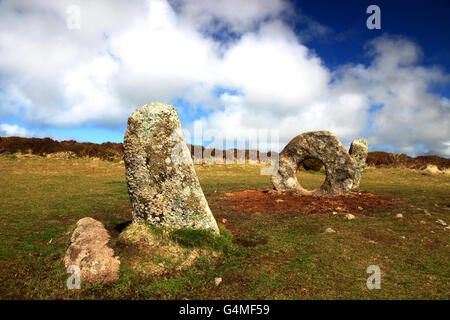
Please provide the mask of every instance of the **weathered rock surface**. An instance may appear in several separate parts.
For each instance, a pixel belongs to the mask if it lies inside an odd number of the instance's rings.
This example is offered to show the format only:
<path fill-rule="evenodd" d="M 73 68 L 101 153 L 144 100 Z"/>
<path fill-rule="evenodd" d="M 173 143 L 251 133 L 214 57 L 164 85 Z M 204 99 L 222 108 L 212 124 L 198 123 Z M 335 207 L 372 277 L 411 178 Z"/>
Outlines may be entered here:
<path fill-rule="evenodd" d="M 355 218 L 356 217 L 352 214 L 349 213 L 345 215 L 345 220 L 354 220 Z"/>
<path fill-rule="evenodd" d="M 355 140 L 352 142 L 349 150 L 349 154 L 355 159 L 357 167 L 356 173 L 352 188 L 355 189 L 359 187 L 362 175 L 363 174 L 368 153 L 368 144 L 366 139 L 361 138 Z"/>
<path fill-rule="evenodd" d="M 188 227 L 208 230 L 215 234 L 219 234 L 219 229 L 200 186 L 189 151 L 186 145 L 180 122 L 175 107 L 166 104 L 156 103 L 149 103 L 138 109 L 129 117 L 127 130 L 124 139 L 124 157 L 129 194 L 133 209 L 133 221 L 138 222 L 144 222 L 154 225 L 177 228 Z"/>
<path fill-rule="evenodd" d="M 308 195 L 312 194 L 317 195 L 339 195 L 347 192 L 352 188 L 357 169 L 355 160 L 350 155 L 334 134 L 328 131 L 314 131 L 301 134 L 292 139 L 281 152 L 279 158 L 278 170 L 272 176 L 271 180 L 276 190 L 281 191 L 293 191 L 300 194 Z M 314 158 L 320 160 L 324 164 L 326 173 L 326 178 L 320 189 L 311 191 L 304 189 L 300 184 L 297 179 L 296 173 L 303 161 L 309 158 Z"/>
<path fill-rule="evenodd" d="M 220 277 L 216 277 L 214 280 L 215 286 L 219 286 L 222 281 L 222 278 Z"/>
<path fill-rule="evenodd" d="M 114 257 L 114 251 L 107 246 L 110 237 L 102 223 L 90 217 L 86 217 L 79 220 L 70 240 L 70 244 L 66 252 L 64 259 L 64 264 L 66 268 L 72 265 L 76 265 L 80 268 L 81 278 L 81 282 L 85 281 L 93 283 L 107 283 L 119 280 L 119 271 L 120 261 L 118 257 Z"/>

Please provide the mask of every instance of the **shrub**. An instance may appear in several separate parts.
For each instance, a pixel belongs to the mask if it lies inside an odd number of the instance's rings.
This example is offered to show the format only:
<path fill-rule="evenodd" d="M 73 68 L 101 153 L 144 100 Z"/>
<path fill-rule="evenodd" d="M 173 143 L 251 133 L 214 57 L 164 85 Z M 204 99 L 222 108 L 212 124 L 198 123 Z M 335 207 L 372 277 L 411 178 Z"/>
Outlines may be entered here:
<path fill-rule="evenodd" d="M 393 165 L 394 161 L 394 158 L 392 154 L 384 152 L 380 152 L 378 151 L 376 152 L 369 152 L 366 160 L 366 164 L 379 167 L 384 166 L 389 166 Z"/>
<path fill-rule="evenodd" d="M 7 137 L 8 138 L 3 138 L 0 142 L 0 153 L 16 153 L 18 152 L 26 154 L 34 154 L 43 156 L 43 155 L 56 152 L 64 151 L 64 148 L 56 141 L 49 138 L 40 139 L 36 138 Z"/>

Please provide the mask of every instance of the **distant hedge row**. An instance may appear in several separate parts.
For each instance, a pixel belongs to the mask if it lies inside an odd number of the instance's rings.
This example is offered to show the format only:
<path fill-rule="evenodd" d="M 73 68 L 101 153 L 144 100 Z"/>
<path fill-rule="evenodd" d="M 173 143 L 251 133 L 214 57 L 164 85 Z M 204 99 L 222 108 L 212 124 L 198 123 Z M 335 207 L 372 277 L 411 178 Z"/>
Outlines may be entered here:
<path fill-rule="evenodd" d="M 123 159 L 123 147 L 122 143 L 114 143 L 108 142 L 100 144 L 90 143 L 80 143 L 73 140 L 57 141 L 49 138 L 0 137 L 0 153 L 9 153 L 11 154 L 19 152 L 26 154 L 33 154 L 43 156 L 54 153 L 63 152 L 73 152 L 79 157 L 93 157 L 111 161 Z M 404 154 L 399 155 L 390 153 L 375 151 L 377 152 L 369 152 L 366 164 L 371 166 L 382 167 L 403 167 L 415 169 L 425 169 L 428 164 L 433 164 L 442 170 L 450 167 L 450 159 L 448 159 L 433 155 L 427 156 L 410 157 Z M 252 154 L 248 149 L 244 151 L 245 159 L 253 158 L 256 153 L 256 159 L 262 159 L 276 155 L 270 152 L 266 153 L 256 151 Z M 226 158 L 226 151 L 217 149 L 206 149 L 201 145 L 201 154 L 205 153 L 215 157 L 221 157 Z M 321 167 L 321 162 L 314 159 L 305 161 L 304 166 L 306 169 L 318 171 Z M 187 145 L 193 155 L 195 154 L 194 145 Z M 235 158 L 238 154 L 238 149 L 232 149 Z"/>
<path fill-rule="evenodd" d="M 79 157 L 94 157 L 110 161 L 123 159 L 123 145 L 120 143 L 113 143 L 109 142 L 100 144 L 90 143 L 80 143 L 74 140 L 56 141 L 50 138 L 31 138 L 13 137 L 1 138 L 0 136 L 0 153 L 18 153 L 31 154 L 43 156 L 54 153 L 63 152 L 73 152 Z"/>
<path fill-rule="evenodd" d="M 450 159 L 440 157 L 435 155 L 419 156 L 414 158 L 408 156 L 404 154 L 395 154 L 384 152 L 377 151 L 375 152 L 369 152 L 366 162 L 367 166 L 368 165 L 379 167 L 404 167 L 414 169 L 419 169 L 421 170 L 426 168 L 428 164 L 436 165 L 441 170 L 445 169 L 450 168 Z"/>

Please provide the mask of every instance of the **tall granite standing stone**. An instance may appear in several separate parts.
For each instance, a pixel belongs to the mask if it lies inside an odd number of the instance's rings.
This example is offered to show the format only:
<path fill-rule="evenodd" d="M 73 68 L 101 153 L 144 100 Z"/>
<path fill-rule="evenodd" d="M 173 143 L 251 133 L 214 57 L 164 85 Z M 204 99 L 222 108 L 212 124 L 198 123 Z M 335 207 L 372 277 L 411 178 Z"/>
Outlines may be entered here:
<path fill-rule="evenodd" d="M 198 229 L 208 230 L 215 234 L 219 234 L 218 226 L 206 200 L 198 180 L 189 151 L 187 147 L 176 110 L 173 106 L 159 103 L 149 103 L 138 109 L 129 117 L 127 130 L 124 139 L 124 158 L 128 188 L 133 210 L 133 221 L 138 222 L 144 222 L 154 225 L 178 228 L 188 227 Z"/>
<path fill-rule="evenodd" d="M 278 170 L 272 175 L 271 180 L 276 190 L 281 191 L 290 191 L 305 195 L 338 195 L 348 192 L 352 187 L 356 172 L 356 163 L 353 157 L 351 157 L 346 149 L 337 138 L 334 134 L 328 131 L 314 131 L 301 134 L 292 139 L 281 152 L 279 156 Z M 320 189 L 311 191 L 304 189 L 297 180 L 296 172 L 305 160 L 310 158 L 317 159 L 321 161 L 324 165 L 326 173 L 326 178 Z"/>
<path fill-rule="evenodd" d="M 353 141 L 350 146 L 349 153 L 356 161 L 357 169 L 355 177 L 352 188 L 355 189 L 359 187 L 362 175 L 363 174 L 368 153 L 368 144 L 366 139 L 361 138 Z"/>

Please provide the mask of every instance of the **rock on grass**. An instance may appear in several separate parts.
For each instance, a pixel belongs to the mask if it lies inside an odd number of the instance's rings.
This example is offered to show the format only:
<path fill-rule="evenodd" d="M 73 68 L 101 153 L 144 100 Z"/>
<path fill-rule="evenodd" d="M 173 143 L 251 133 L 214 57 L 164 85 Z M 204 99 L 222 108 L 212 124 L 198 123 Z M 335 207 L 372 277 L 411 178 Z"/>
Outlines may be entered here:
<path fill-rule="evenodd" d="M 345 215 L 345 220 L 354 220 L 355 218 L 356 217 L 352 214 L 349 214 L 349 213 Z"/>
<path fill-rule="evenodd" d="M 119 270 L 120 262 L 119 258 L 114 256 L 114 251 L 107 246 L 110 237 L 102 223 L 90 217 L 86 217 L 79 220 L 70 240 L 70 244 L 64 258 L 64 264 L 66 268 L 72 265 L 79 266 L 81 275 L 81 282 L 87 281 L 93 283 L 107 283 L 119 280 Z"/>

